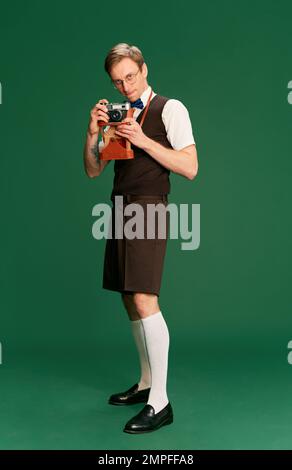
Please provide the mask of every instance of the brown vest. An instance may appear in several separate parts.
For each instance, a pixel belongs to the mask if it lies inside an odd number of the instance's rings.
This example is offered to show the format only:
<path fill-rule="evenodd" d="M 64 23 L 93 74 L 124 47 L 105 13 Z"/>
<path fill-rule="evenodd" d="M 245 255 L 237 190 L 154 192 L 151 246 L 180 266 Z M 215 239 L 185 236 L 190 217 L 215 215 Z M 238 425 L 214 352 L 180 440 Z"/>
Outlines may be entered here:
<path fill-rule="evenodd" d="M 133 159 L 125 160 L 115 160 L 114 170 L 115 174 L 111 198 L 118 194 L 130 194 L 157 195 L 170 193 L 170 186 L 169 175 L 170 171 L 163 166 L 143 150 L 131 143 L 131 147 L 135 155 Z M 169 98 L 156 94 L 150 103 L 142 128 L 145 135 L 166 147 L 171 149 L 173 148 L 167 138 L 165 127 L 162 118 L 162 111 L 165 104 Z M 141 121 L 145 108 L 143 108 L 137 119 L 138 124 Z"/>

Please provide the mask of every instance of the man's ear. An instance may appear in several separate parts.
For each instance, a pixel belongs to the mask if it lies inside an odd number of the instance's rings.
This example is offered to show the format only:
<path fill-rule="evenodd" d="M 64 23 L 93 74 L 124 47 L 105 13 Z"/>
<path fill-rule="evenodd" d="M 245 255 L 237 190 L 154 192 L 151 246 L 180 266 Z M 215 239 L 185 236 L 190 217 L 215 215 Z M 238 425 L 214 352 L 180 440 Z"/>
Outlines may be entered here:
<path fill-rule="evenodd" d="M 145 78 L 147 77 L 148 73 L 148 69 L 146 63 L 144 62 L 142 66 L 142 73 Z"/>

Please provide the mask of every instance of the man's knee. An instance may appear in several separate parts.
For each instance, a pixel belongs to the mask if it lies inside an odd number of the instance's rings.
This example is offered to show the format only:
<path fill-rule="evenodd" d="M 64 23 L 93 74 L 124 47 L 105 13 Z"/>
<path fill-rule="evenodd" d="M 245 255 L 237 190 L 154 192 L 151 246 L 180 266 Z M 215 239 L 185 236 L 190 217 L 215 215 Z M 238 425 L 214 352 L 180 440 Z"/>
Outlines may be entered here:
<path fill-rule="evenodd" d="M 140 293 L 134 292 L 132 298 L 133 304 L 134 304 L 137 311 L 140 315 L 145 315 L 153 313 L 153 309 L 157 309 L 157 305 L 158 305 L 157 299 L 158 299 L 156 294 Z"/>
<path fill-rule="evenodd" d="M 124 306 L 128 314 L 131 319 L 139 319 L 139 317 L 136 311 L 136 309 L 133 300 L 133 296 L 130 292 L 129 294 L 122 293 L 122 295 L 121 295 Z"/>

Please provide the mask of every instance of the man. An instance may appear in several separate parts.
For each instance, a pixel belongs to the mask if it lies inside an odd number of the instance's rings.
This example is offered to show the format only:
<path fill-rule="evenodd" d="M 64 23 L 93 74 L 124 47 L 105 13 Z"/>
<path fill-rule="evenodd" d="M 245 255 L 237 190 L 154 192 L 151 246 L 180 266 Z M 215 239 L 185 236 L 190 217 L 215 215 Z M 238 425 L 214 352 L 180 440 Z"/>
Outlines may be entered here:
<path fill-rule="evenodd" d="M 169 174 L 170 170 L 192 181 L 198 172 L 197 152 L 188 111 L 180 101 L 162 96 L 154 92 L 147 82 L 148 69 L 141 52 L 136 46 L 120 42 L 110 50 L 105 60 L 105 69 L 114 85 L 134 109 L 133 117 L 126 118 L 116 128 L 116 135 L 128 139 L 134 152 L 134 159 L 115 160 L 115 175 L 111 198 L 114 204 L 116 195 L 123 196 L 123 207 L 132 202 L 139 203 L 144 210 L 148 203 L 162 203 L 166 207 L 170 190 Z M 104 262 L 103 287 L 121 293 L 122 300 L 129 317 L 133 334 L 139 354 L 141 369 L 140 381 L 124 392 L 113 394 L 109 399 L 109 403 L 115 405 L 129 405 L 142 402 L 147 402 L 143 409 L 125 425 L 124 432 L 139 433 L 153 431 L 173 421 L 173 411 L 166 392 L 169 343 L 169 331 L 158 302 L 167 239 L 158 239 L 155 235 L 155 239 L 133 240 L 107 239 Z M 84 164 L 87 175 L 92 178 L 100 175 L 110 160 L 98 160 L 98 154 L 103 145 L 102 141 L 98 143 L 99 127 L 97 121 L 102 120 L 106 123 L 109 119 L 105 103 L 109 100 L 101 99 L 91 111 L 84 152 Z M 146 108 L 147 112 L 142 127 L 140 123 Z M 150 99 L 148 110 L 146 106 Z"/>

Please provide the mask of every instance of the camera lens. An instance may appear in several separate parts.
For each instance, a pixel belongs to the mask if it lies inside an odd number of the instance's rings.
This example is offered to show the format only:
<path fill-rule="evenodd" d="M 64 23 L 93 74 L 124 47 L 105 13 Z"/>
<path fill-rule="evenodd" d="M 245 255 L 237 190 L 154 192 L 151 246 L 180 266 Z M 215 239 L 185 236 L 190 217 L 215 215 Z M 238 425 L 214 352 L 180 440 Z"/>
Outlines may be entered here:
<path fill-rule="evenodd" d="M 117 110 L 114 110 L 109 113 L 111 120 L 116 122 L 121 120 L 122 116 L 122 115 L 121 111 Z"/>

